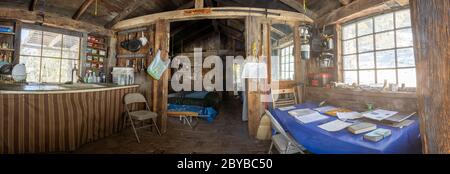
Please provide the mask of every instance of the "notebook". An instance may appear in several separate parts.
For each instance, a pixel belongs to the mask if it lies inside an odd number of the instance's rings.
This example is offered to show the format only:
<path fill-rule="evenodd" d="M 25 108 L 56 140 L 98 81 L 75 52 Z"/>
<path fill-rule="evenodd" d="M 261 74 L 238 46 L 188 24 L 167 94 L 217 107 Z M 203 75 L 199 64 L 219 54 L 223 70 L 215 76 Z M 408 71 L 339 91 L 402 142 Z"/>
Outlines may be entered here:
<path fill-rule="evenodd" d="M 362 115 L 365 117 L 373 120 L 380 121 L 392 116 L 398 113 L 399 112 L 384 110 L 380 109 L 376 109 L 376 110 L 365 113 Z"/>
<path fill-rule="evenodd" d="M 301 123 L 306 124 L 322 120 L 326 119 L 329 117 L 319 114 L 321 113 L 316 112 L 314 113 L 302 116 L 295 116 L 296 120 Z"/>
<path fill-rule="evenodd" d="M 316 111 L 309 109 L 295 109 L 297 110 L 292 110 L 288 112 L 290 115 L 295 117 L 296 116 L 303 116 L 311 114 L 317 113 Z"/>
<path fill-rule="evenodd" d="M 325 130 L 329 132 L 336 132 L 344 129 L 352 125 L 354 123 L 350 123 L 339 120 L 335 120 L 318 126 L 320 128 Z"/>
<path fill-rule="evenodd" d="M 381 141 L 383 139 L 391 135 L 391 130 L 387 129 L 384 129 L 380 128 L 378 129 L 377 129 L 364 135 L 364 139 L 375 142 Z"/>
<path fill-rule="evenodd" d="M 409 114 L 397 114 L 387 118 L 382 121 L 387 121 L 399 123 L 402 122 L 407 119 L 411 117 L 415 114 L 417 113 L 416 112 Z"/>
<path fill-rule="evenodd" d="M 348 131 L 349 131 L 354 134 L 359 134 L 371 131 L 376 129 L 378 127 L 374 124 L 365 122 L 361 122 L 363 123 L 360 123 L 353 125 L 349 127 L 348 126 Z"/>

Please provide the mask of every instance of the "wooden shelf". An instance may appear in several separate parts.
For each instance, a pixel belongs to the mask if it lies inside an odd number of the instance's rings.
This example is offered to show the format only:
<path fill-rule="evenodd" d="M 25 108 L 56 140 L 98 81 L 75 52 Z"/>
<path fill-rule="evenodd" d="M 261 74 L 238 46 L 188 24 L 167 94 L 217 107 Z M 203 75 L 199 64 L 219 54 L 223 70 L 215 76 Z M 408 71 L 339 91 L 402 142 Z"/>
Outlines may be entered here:
<path fill-rule="evenodd" d="M 15 50 L 16 49 L 4 48 L 0 48 L 0 51 L 7 51 L 14 52 Z"/>
<path fill-rule="evenodd" d="M 95 47 L 89 46 L 87 47 L 89 48 L 99 50 L 107 51 L 106 48 Z"/>
<path fill-rule="evenodd" d="M 13 32 L 0 32 L 0 34 L 6 35 L 10 35 L 13 36 L 16 34 Z"/>

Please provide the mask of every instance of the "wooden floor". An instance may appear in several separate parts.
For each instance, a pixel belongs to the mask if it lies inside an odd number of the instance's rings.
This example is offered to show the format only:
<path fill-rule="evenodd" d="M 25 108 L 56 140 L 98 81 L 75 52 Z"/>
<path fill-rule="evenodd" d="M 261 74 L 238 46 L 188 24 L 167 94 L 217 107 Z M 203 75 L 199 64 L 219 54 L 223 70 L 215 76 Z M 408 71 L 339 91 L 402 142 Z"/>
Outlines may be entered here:
<path fill-rule="evenodd" d="M 242 105 L 238 100 L 230 99 L 223 102 L 218 115 L 212 123 L 208 123 L 204 120 L 201 120 L 194 130 L 182 123 L 176 118 L 169 118 L 167 133 L 161 136 L 157 136 L 155 132 L 151 132 L 143 129 L 138 131 L 141 139 L 141 144 L 138 144 L 131 129 L 127 129 L 122 132 L 93 143 L 87 144 L 83 146 L 78 150 L 72 153 L 83 154 L 174 154 L 256 154 L 267 153 L 271 141 L 260 141 L 248 136 L 247 126 L 247 122 L 243 122 L 241 117 Z"/>

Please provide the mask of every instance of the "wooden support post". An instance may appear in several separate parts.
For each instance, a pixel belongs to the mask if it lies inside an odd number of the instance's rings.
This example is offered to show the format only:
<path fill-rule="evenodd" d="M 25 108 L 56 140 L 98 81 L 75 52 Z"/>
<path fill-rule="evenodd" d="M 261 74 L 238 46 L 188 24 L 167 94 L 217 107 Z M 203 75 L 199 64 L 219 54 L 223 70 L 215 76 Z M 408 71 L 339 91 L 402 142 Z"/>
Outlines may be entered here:
<path fill-rule="evenodd" d="M 450 153 L 450 59 L 450 18 L 448 9 L 450 9 L 450 1 L 446 0 L 410 0 L 411 9 L 412 25 L 414 36 L 414 47 L 416 62 L 417 78 L 417 82 L 418 107 L 420 119 L 420 128 L 422 140 L 422 144 L 424 153 Z"/>
<path fill-rule="evenodd" d="M 160 80 L 153 80 L 153 108 L 154 112 L 158 113 L 158 123 L 162 133 L 165 133 L 167 130 L 167 104 L 168 90 L 169 68 L 163 74 Z M 161 59 L 165 61 L 169 58 L 169 47 L 170 23 L 166 20 L 157 20 L 155 26 L 155 35 L 154 48 L 155 55 L 159 49 L 161 52 Z"/>
<path fill-rule="evenodd" d="M 196 10 L 198 8 L 204 8 L 204 0 L 195 0 L 195 6 Z"/>
<path fill-rule="evenodd" d="M 294 33 L 294 52 L 295 66 L 294 64 L 295 70 L 295 77 L 296 87 L 300 85 L 301 84 L 305 84 L 306 82 L 306 75 L 307 77 L 306 70 L 306 61 L 302 59 L 301 54 L 301 37 L 299 28 L 300 24 L 296 22 L 293 27 Z M 304 100 L 304 95 L 303 97 L 304 92 L 304 88 L 300 86 L 297 91 L 298 95 L 297 100 L 298 103 L 302 103 Z"/>
<path fill-rule="evenodd" d="M 248 127 L 249 135 L 253 137 L 256 135 L 260 119 L 262 107 L 262 104 L 260 99 L 260 95 L 258 87 L 258 80 L 254 79 L 246 79 L 246 85 L 247 103 Z M 257 56 L 261 56 L 262 50 L 262 35 L 261 18 L 251 16 L 246 18 L 246 55 L 247 55 L 246 59 Z"/>

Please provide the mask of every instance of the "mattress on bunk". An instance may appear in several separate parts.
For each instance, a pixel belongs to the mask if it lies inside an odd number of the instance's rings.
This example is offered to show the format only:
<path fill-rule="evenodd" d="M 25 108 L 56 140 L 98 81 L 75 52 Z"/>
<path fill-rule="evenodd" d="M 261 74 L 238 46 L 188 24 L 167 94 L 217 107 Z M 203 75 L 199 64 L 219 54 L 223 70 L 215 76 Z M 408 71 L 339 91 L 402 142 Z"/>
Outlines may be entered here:
<path fill-rule="evenodd" d="M 212 122 L 217 115 L 218 113 L 214 108 L 210 107 L 204 107 L 192 105 L 184 105 L 172 104 L 168 104 L 168 112 L 193 112 L 198 113 L 200 117 L 205 119 L 210 123 Z"/>
<path fill-rule="evenodd" d="M 191 105 L 205 107 L 212 107 L 216 110 L 220 109 L 219 108 L 220 101 L 219 97 L 217 93 L 213 92 L 199 91 L 201 92 L 181 92 L 169 94 L 168 99 L 168 103 L 170 104 L 185 105 Z"/>

